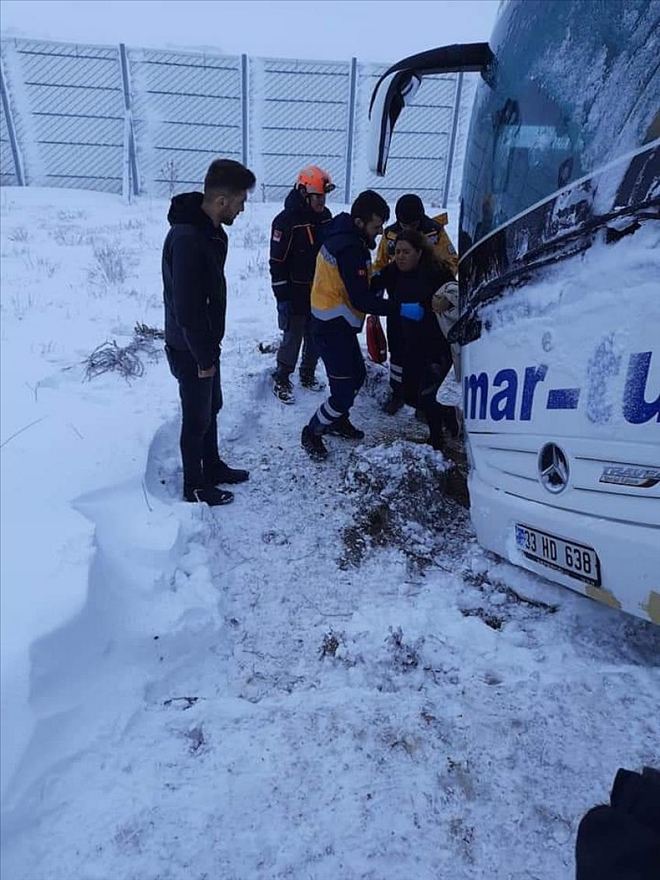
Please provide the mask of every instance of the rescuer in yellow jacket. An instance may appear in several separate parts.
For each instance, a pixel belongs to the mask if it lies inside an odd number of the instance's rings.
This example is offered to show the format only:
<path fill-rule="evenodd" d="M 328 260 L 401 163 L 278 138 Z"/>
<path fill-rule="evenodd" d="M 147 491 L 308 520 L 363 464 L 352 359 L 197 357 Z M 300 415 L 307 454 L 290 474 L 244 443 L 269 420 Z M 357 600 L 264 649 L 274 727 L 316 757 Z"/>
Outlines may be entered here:
<path fill-rule="evenodd" d="M 376 192 L 368 190 L 358 196 L 351 207 L 350 213 L 339 213 L 326 227 L 322 246 L 317 256 L 311 295 L 312 331 L 318 352 L 325 366 L 330 388 L 330 396 L 316 411 L 302 432 L 301 445 L 313 459 L 323 459 L 329 454 L 321 435 L 328 434 L 348 439 L 363 439 L 364 432 L 355 427 L 348 418 L 350 410 L 366 376 L 364 360 L 357 337 L 362 328 L 367 313 L 385 316 L 400 315 L 408 320 L 420 321 L 426 311 L 419 303 L 409 302 L 401 305 L 370 291 L 371 260 L 370 251 L 376 248 L 376 237 L 383 232 L 383 224 L 389 217 L 389 209 L 384 199 Z"/>
<path fill-rule="evenodd" d="M 458 266 L 458 255 L 445 229 L 448 220 L 446 212 L 432 218 L 426 215 L 422 200 L 416 194 L 410 193 L 400 197 L 395 207 L 396 222 L 386 228 L 380 242 L 373 266 L 373 273 L 379 272 L 392 261 L 398 234 L 405 230 L 414 230 L 420 232 L 431 245 L 438 261 L 447 266 L 455 277 Z M 403 384 L 403 339 L 400 319 L 396 315 L 386 321 L 390 367 L 390 396 L 384 405 L 385 411 L 393 415 L 404 405 Z"/>

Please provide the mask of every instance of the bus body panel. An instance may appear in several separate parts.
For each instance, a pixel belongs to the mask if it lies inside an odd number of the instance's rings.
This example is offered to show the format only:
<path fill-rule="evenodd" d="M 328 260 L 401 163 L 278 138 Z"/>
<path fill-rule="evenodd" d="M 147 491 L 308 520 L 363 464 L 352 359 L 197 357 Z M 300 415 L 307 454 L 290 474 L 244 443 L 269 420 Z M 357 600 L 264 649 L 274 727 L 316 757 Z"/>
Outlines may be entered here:
<path fill-rule="evenodd" d="M 613 606 L 660 624 L 660 63 L 660 0 L 506 0 L 488 46 L 479 48 L 481 81 L 476 90 L 464 160 L 459 221 L 459 316 L 448 341 L 460 344 L 463 412 L 470 469 L 471 517 L 480 543 L 517 565 Z M 394 69 L 408 71 L 402 82 L 441 72 L 447 50 L 439 49 L 399 62 Z M 391 126 L 406 100 L 388 92 L 387 109 Z M 452 60 L 460 58 L 460 47 L 452 47 Z"/>
<path fill-rule="evenodd" d="M 464 170 L 459 241 L 463 342 L 461 363 L 464 417 L 469 447 L 471 517 L 480 543 L 513 563 L 609 605 L 660 623 L 660 132 L 658 122 L 660 107 L 660 4 L 654 0 L 631 4 L 628 16 L 620 16 L 614 3 L 511 1 L 503 9 L 491 43 L 497 60 L 491 77 L 477 89 Z"/>

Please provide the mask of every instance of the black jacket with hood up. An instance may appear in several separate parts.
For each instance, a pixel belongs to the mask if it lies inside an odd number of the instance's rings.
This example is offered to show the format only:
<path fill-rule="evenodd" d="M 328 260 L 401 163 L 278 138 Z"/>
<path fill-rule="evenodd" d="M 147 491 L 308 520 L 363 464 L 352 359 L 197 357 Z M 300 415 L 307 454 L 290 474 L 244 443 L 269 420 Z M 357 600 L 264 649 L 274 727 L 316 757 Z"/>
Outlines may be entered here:
<path fill-rule="evenodd" d="M 168 217 L 171 228 L 165 239 L 162 256 L 162 270 L 164 289 L 165 327 L 165 340 L 167 345 L 176 350 L 190 352 L 200 369 L 207 369 L 217 362 L 225 329 L 227 291 L 224 270 L 228 246 L 227 235 L 221 226 L 215 227 L 210 218 L 201 208 L 203 196 L 199 191 L 177 195 L 172 199 Z"/>

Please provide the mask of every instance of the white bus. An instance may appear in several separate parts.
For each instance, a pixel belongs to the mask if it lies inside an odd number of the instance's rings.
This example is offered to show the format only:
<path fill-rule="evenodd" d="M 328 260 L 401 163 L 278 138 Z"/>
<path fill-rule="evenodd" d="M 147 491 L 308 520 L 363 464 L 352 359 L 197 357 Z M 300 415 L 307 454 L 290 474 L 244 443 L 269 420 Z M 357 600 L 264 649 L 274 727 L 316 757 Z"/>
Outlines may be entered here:
<path fill-rule="evenodd" d="M 460 317 L 451 335 L 461 346 L 463 405 L 468 447 L 471 515 L 479 543 L 510 561 L 601 602 L 660 624 L 660 17 L 660 0 L 510 0 L 502 4 L 490 43 L 443 47 L 398 62 L 381 78 L 371 99 L 372 169 L 384 175 L 395 120 L 426 75 L 452 71 L 480 71 L 464 163 L 459 228 Z"/>

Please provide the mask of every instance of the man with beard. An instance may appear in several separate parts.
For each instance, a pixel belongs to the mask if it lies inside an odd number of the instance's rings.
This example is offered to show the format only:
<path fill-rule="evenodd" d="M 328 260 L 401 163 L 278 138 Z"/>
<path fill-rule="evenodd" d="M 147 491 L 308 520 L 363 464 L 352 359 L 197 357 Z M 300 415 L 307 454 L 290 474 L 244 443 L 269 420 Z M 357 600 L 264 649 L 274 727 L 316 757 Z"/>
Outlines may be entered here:
<path fill-rule="evenodd" d="M 363 439 L 364 432 L 356 428 L 349 419 L 350 410 L 366 376 L 364 360 L 357 337 L 362 328 L 366 313 L 385 316 L 399 314 L 414 321 L 422 320 L 424 309 L 419 303 L 411 302 L 398 305 L 371 292 L 369 286 L 371 267 L 370 251 L 376 248 L 376 237 L 383 233 L 383 224 L 389 219 L 389 209 L 384 199 L 376 192 L 367 189 L 358 196 L 351 207 L 350 214 L 342 212 L 328 224 L 317 259 L 311 294 L 312 331 L 329 380 L 330 396 L 317 410 L 302 431 L 301 444 L 310 457 L 317 460 L 324 459 L 329 454 L 321 435 L 328 434 L 347 439 Z"/>
<path fill-rule="evenodd" d="M 248 193 L 255 185 L 255 174 L 237 161 L 217 158 L 209 167 L 204 182 L 204 192 L 181 193 L 172 199 L 168 220 L 171 226 L 164 243 L 162 257 L 165 317 L 165 348 L 171 372 L 178 382 L 182 411 L 180 446 L 183 465 L 183 494 L 186 501 L 207 503 L 210 507 L 233 501 L 233 492 L 217 488 L 219 483 L 234 484 L 248 480 L 248 471 L 230 467 L 220 459 L 217 435 L 217 415 L 222 406 L 222 392 L 220 378 L 220 349 L 225 330 L 227 291 L 224 269 L 229 241 L 222 225 L 230 225 L 243 210 Z"/>
<path fill-rule="evenodd" d="M 317 254 L 326 228 L 333 216 L 325 205 L 326 195 L 336 189 L 328 172 L 311 164 L 300 171 L 293 189 L 287 195 L 283 209 L 272 222 L 270 249 L 270 269 L 272 289 L 277 301 L 278 325 L 283 334 L 277 355 L 277 367 L 273 375 L 273 392 L 284 404 L 292 404 L 294 400 L 291 376 L 295 369 L 302 344 L 302 356 L 299 369 L 300 386 L 319 392 L 325 387 L 315 377 L 318 355 L 311 331 L 310 293 Z"/>

